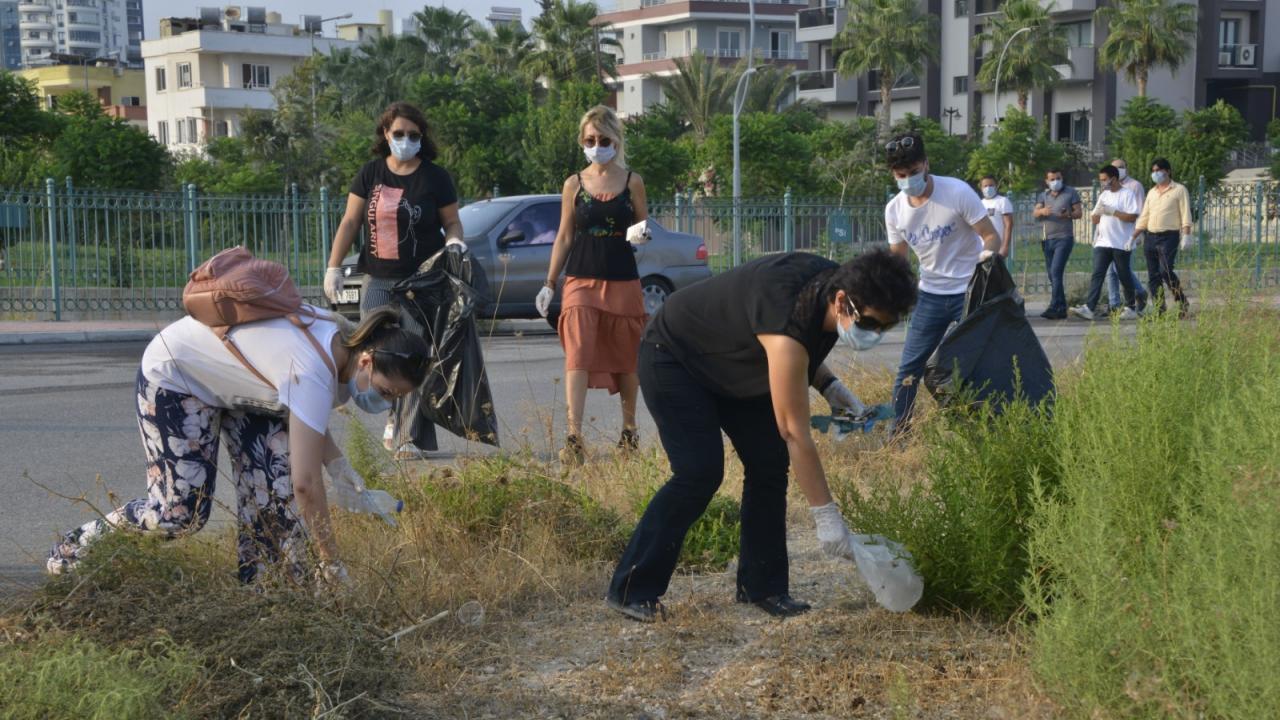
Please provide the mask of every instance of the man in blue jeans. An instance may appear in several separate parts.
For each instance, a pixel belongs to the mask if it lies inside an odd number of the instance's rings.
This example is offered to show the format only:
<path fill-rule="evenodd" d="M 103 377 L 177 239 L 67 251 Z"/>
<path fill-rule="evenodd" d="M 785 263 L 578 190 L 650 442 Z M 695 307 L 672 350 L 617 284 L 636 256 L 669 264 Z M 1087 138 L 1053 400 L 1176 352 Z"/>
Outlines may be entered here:
<path fill-rule="evenodd" d="M 1061 170 L 1052 167 L 1045 173 L 1046 190 L 1038 195 L 1033 213 L 1034 217 L 1042 223 L 1043 233 L 1042 247 L 1051 289 L 1051 298 L 1048 308 L 1040 316 L 1047 319 L 1060 320 L 1067 318 L 1067 306 L 1064 282 L 1065 268 L 1074 246 L 1073 231 L 1074 221 L 1082 217 L 1082 200 L 1075 188 L 1065 186 Z"/>
<path fill-rule="evenodd" d="M 893 393 L 895 415 L 892 436 L 896 438 L 908 429 L 917 389 L 928 359 L 941 342 L 950 325 L 961 317 L 968 284 L 978 263 L 1000 250 L 1001 241 L 977 193 L 964 181 L 951 177 L 930 175 L 924 140 L 918 133 L 897 136 L 886 145 L 886 159 L 900 191 L 885 207 L 885 221 L 891 251 L 903 257 L 908 257 L 908 247 L 919 259 L 919 299 L 911 317 Z"/>

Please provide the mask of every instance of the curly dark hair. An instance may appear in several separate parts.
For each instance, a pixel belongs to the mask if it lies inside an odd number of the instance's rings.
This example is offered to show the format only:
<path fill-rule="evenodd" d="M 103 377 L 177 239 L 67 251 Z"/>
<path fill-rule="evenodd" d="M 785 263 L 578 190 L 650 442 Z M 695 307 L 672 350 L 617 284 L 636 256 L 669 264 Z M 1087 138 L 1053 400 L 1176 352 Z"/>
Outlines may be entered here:
<path fill-rule="evenodd" d="M 927 159 L 924 139 L 920 133 L 910 132 L 895 137 L 885 146 L 886 162 L 891 170 L 908 169 L 915 165 L 916 163 Z"/>
<path fill-rule="evenodd" d="M 397 118 L 404 118 L 417 126 L 423 135 L 418 157 L 425 161 L 434 161 L 438 156 L 438 149 L 432 137 L 425 115 L 415 106 L 407 102 L 399 101 L 389 105 L 381 115 L 375 129 L 374 140 L 371 152 L 375 157 L 384 158 L 390 155 L 390 146 L 384 135 Z"/>
<path fill-rule="evenodd" d="M 842 290 L 863 308 L 875 308 L 901 317 L 913 308 L 917 299 L 917 279 L 907 260 L 883 247 L 878 247 L 856 257 L 838 268 L 827 284 L 827 303 L 834 301 L 837 291 Z"/>

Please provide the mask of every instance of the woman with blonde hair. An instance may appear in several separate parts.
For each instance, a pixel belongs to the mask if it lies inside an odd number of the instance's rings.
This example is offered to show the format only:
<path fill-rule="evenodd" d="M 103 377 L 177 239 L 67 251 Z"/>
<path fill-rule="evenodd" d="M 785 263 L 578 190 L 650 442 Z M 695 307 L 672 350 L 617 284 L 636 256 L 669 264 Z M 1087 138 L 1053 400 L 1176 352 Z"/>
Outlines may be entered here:
<path fill-rule="evenodd" d="M 582 437 L 582 416 L 587 388 L 601 388 L 621 395 L 623 429 L 617 446 L 626 452 L 637 448 L 636 405 L 638 390 L 637 361 L 641 335 L 647 320 L 634 252 L 626 239 L 628 227 L 648 218 L 643 180 L 625 167 L 623 127 L 612 109 L 598 105 L 585 113 L 580 122 L 578 140 L 590 165 L 565 180 L 562 193 L 561 222 L 554 243 L 546 282 L 536 297 L 537 309 L 546 317 L 562 271 L 565 275 L 558 329 L 565 356 L 568 434 L 559 458 L 566 464 L 579 464 L 586 458 Z"/>

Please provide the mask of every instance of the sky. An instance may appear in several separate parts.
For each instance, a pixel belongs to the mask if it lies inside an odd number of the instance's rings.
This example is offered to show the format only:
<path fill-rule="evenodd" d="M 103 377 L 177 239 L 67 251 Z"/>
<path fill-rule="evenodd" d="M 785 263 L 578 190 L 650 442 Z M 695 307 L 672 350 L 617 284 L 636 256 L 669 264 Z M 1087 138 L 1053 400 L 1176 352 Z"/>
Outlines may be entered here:
<path fill-rule="evenodd" d="M 448 7 L 455 10 L 465 10 L 474 17 L 481 20 L 488 15 L 491 5 L 522 8 L 526 28 L 539 10 L 536 0 L 373 0 L 367 3 L 354 3 L 350 0 L 242 0 L 228 1 L 207 0 L 203 1 L 181 0 L 143 0 L 144 18 L 144 39 L 156 39 L 159 35 L 159 21 L 161 17 L 198 17 L 198 7 L 258 6 L 280 13 L 284 21 L 296 23 L 303 14 L 317 14 L 328 17 L 354 12 L 353 18 L 340 22 L 376 22 L 378 9 L 393 10 L 397 32 L 402 19 L 421 9 L 425 4 Z M 325 23 L 325 35 L 333 35 L 335 22 Z M 357 4 L 361 9 L 352 9 Z"/>

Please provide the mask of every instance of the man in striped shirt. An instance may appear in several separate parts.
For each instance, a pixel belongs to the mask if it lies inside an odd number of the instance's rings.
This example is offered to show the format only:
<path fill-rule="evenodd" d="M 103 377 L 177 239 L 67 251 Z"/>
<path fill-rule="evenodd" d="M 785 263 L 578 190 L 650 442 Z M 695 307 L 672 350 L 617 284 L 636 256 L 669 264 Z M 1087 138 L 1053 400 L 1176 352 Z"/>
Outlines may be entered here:
<path fill-rule="evenodd" d="M 1135 226 L 1134 235 L 1136 241 L 1145 231 L 1144 253 L 1148 270 L 1148 283 L 1151 297 L 1162 313 L 1166 308 L 1163 289 L 1166 285 L 1179 305 L 1180 317 L 1185 317 L 1189 309 L 1189 304 L 1174 270 L 1174 264 L 1182 237 L 1190 235 L 1192 221 L 1188 191 L 1185 186 L 1172 180 L 1170 162 L 1164 158 L 1158 158 L 1152 162 L 1151 178 L 1154 185 L 1146 200 Z"/>

